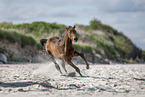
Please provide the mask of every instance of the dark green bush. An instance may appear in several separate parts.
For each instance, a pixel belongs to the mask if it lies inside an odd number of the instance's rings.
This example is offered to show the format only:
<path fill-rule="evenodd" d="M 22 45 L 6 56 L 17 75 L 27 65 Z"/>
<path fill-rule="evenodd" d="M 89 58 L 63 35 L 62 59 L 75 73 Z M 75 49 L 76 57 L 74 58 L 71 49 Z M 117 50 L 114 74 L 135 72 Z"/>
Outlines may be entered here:
<path fill-rule="evenodd" d="M 92 29 L 96 30 L 101 28 L 101 23 L 102 25 L 101 21 L 95 18 L 94 19 L 90 21 L 90 29 Z"/>
<path fill-rule="evenodd" d="M 14 42 L 20 43 L 22 47 L 26 45 L 35 45 L 36 43 L 36 42 L 32 37 L 23 35 L 23 34 L 18 33 L 14 31 L 6 31 L 0 30 L 0 39 L 5 39 L 11 42 L 12 42 L 16 43 Z"/>

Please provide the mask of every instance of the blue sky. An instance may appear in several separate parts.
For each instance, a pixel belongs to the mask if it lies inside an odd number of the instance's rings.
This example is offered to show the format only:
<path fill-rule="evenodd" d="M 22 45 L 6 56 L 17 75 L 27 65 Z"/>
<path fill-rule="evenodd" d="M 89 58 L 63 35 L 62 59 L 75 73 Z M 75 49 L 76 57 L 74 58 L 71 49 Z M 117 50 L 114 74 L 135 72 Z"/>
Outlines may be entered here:
<path fill-rule="evenodd" d="M 7 21 L 7 22 L 20 23 L 30 23 L 34 21 L 35 21 L 56 22 L 61 24 L 72 25 L 77 24 L 81 24 L 88 25 L 90 20 L 94 18 L 96 18 L 102 21 L 102 23 L 110 25 L 119 31 L 122 32 L 132 40 L 139 48 L 144 49 L 145 49 L 145 0 L 0 0 L 0 22 Z"/>

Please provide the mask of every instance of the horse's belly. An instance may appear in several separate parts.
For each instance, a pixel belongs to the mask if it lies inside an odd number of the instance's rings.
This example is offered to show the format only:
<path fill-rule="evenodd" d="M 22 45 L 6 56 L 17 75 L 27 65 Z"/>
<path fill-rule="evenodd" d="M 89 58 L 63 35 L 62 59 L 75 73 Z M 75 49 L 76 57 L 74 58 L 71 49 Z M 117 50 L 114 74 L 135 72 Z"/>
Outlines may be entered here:
<path fill-rule="evenodd" d="M 56 55 L 54 56 L 60 59 L 61 57 L 62 59 L 63 54 L 58 54 Z"/>
<path fill-rule="evenodd" d="M 58 58 L 62 58 L 63 54 L 60 52 L 58 48 L 55 48 L 51 49 L 51 51 L 52 55 Z"/>

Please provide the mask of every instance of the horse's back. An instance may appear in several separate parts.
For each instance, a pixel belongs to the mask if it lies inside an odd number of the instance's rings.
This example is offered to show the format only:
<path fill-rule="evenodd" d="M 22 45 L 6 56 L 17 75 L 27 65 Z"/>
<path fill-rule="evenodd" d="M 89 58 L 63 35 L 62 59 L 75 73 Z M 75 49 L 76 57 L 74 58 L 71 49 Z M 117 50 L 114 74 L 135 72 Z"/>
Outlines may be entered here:
<path fill-rule="evenodd" d="M 54 47 L 58 46 L 59 38 L 60 37 L 53 37 L 48 40 L 46 46 L 47 44 L 47 47 L 51 49 L 52 47 L 54 50 Z"/>
<path fill-rule="evenodd" d="M 58 42 L 59 38 L 60 37 L 53 37 L 49 39 L 49 42 Z"/>
<path fill-rule="evenodd" d="M 60 37 L 54 37 L 50 38 L 47 42 L 46 46 L 46 50 L 50 51 L 55 57 L 60 57 L 61 52 L 60 49 L 62 48 L 58 48 L 59 38 Z"/>

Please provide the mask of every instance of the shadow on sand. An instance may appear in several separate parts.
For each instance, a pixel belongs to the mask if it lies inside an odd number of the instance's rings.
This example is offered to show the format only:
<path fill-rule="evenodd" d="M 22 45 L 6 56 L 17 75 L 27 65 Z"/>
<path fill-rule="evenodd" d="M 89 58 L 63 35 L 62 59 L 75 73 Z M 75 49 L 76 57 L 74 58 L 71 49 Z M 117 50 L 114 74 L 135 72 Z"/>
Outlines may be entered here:
<path fill-rule="evenodd" d="M 143 78 L 134 78 L 136 77 L 132 78 L 139 81 L 145 81 L 145 79 Z"/>
<path fill-rule="evenodd" d="M 101 92 L 103 91 L 115 93 L 127 93 L 131 91 L 127 91 L 121 92 L 122 91 L 117 91 L 111 87 L 107 86 L 103 87 L 99 86 L 90 87 L 86 87 L 86 86 L 85 84 L 80 86 L 81 85 L 75 84 L 71 84 L 73 83 L 68 84 L 66 87 L 62 87 L 58 85 L 52 86 L 50 82 L 49 84 L 49 80 L 51 79 L 47 80 L 46 80 L 42 82 L 24 81 L 26 82 L 0 82 L 0 87 L 9 88 L 21 88 L 30 86 L 37 85 L 44 87 L 45 88 L 40 88 L 40 91 L 48 91 L 49 89 L 64 90 L 72 90 L 74 89 L 78 91 L 89 91 L 93 92 L 96 91 Z M 100 77 L 88 76 L 84 76 L 79 78 L 87 78 L 102 79 L 106 79 L 104 80 L 111 79 L 115 79 L 117 78 L 109 77 Z M 144 81 L 144 79 L 133 78 L 136 80 Z M 23 90 L 23 89 L 21 89 L 17 91 L 28 92 Z M 37 87 L 32 87 L 35 88 Z"/>
<path fill-rule="evenodd" d="M 110 77 L 101 77 L 89 76 L 83 76 L 83 78 L 88 78 L 101 79 L 114 79 L 116 78 Z"/>
<path fill-rule="evenodd" d="M 5 87 L 5 88 L 9 87 L 14 88 L 21 87 L 25 87 L 38 84 L 38 85 L 42 86 L 46 88 L 56 88 L 52 86 L 51 87 L 50 83 L 46 82 L 48 83 L 42 83 L 44 82 L 41 83 L 29 81 L 25 82 L 9 82 L 11 83 L 0 82 L 0 87 Z"/>

